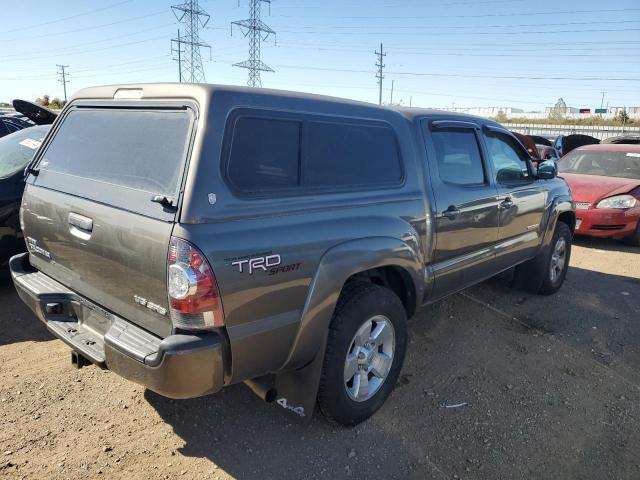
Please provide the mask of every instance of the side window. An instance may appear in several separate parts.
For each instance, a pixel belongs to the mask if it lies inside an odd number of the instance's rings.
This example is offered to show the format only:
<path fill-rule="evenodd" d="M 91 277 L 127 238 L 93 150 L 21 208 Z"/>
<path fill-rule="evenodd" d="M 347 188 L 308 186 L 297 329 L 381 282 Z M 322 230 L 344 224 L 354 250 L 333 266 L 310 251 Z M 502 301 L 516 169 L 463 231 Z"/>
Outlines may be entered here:
<path fill-rule="evenodd" d="M 402 178 L 402 174 L 395 136 L 391 128 L 384 126 L 331 122 L 309 121 L 304 124 L 305 130 L 303 148 L 302 182 L 304 186 L 317 187 L 372 185 L 399 182 Z"/>
<path fill-rule="evenodd" d="M 460 185 L 477 185 L 485 182 L 484 170 L 476 136 L 473 130 L 454 130 L 435 130 L 430 133 L 435 149 L 439 176 L 442 181 Z"/>
<path fill-rule="evenodd" d="M 501 183 L 520 182 L 526 182 L 531 181 L 527 163 L 528 156 L 523 149 L 514 138 L 504 134 L 495 132 L 489 132 L 485 136 L 488 153 L 489 158 L 493 165 L 496 173 L 496 180 Z"/>
<path fill-rule="evenodd" d="M 294 121 L 269 118 L 258 118 L 240 117 L 236 122 L 234 127 L 227 173 L 230 181 L 239 189 L 248 192 L 276 190 L 294 188 L 299 184 L 300 168 L 300 122 Z"/>

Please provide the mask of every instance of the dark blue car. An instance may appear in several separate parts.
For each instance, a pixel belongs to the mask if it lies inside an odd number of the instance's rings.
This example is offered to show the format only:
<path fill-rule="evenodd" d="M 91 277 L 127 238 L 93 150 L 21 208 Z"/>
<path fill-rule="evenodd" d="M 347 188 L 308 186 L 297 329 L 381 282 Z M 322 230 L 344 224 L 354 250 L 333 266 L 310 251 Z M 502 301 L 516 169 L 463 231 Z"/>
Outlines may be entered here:
<path fill-rule="evenodd" d="M 24 170 L 27 165 L 34 155 L 51 126 L 43 125 L 23 129 L 0 138 L 0 270 L 6 270 L 7 262 L 11 256 L 26 250 L 19 220 L 19 209 L 24 187 Z"/>

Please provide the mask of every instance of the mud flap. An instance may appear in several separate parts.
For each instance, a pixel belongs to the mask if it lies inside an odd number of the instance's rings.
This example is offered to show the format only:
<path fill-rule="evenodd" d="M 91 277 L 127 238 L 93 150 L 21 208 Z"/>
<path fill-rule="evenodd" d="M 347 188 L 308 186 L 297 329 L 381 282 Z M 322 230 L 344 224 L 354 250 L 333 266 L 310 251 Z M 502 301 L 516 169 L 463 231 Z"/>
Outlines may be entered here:
<path fill-rule="evenodd" d="M 276 404 L 298 419 L 306 423 L 310 422 L 314 413 L 322 370 L 327 341 L 327 335 L 325 335 L 321 346 L 313 360 L 305 366 L 297 370 L 277 374 L 276 379 L 276 388 L 278 393 Z"/>
<path fill-rule="evenodd" d="M 551 247 L 544 247 L 534 258 L 521 264 L 516 267 L 512 284 L 515 288 L 530 294 L 537 294 L 541 288 L 546 274 L 546 269 L 551 251 Z"/>

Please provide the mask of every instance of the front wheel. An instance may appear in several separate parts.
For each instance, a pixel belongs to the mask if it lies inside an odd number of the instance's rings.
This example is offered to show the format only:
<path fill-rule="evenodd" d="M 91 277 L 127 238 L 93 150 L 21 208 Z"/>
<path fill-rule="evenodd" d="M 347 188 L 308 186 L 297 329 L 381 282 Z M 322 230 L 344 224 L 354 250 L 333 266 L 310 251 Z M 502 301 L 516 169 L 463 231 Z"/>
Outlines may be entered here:
<path fill-rule="evenodd" d="M 406 347 L 406 314 L 401 300 L 390 289 L 367 283 L 356 283 L 346 286 L 339 300 L 330 328 L 318 397 L 318 404 L 323 415 L 331 421 L 347 426 L 353 426 L 367 419 L 381 407 L 395 386 L 404 358 Z"/>
<path fill-rule="evenodd" d="M 546 265 L 546 272 L 539 293 L 543 295 L 549 295 L 557 292 L 561 287 L 564 281 L 569 265 L 572 238 L 571 231 L 567 224 L 558 221 L 550 247 Z"/>
<path fill-rule="evenodd" d="M 572 236 L 569 226 L 563 222 L 558 221 L 549 247 L 540 252 L 536 257 L 516 267 L 513 282 L 514 286 L 529 293 L 545 295 L 556 293 L 561 287 L 566 276 L 570 260 Z"/>

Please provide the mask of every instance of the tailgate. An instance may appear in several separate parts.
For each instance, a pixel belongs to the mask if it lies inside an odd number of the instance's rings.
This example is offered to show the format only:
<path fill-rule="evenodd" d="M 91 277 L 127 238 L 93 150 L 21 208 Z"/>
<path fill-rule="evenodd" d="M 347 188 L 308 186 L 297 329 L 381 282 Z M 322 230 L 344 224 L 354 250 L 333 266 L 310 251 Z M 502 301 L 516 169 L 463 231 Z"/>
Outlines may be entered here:
<path fill-rule="evenodd" d="M 37 176 L 30 181 L 23 198 L 22 216 L 31 262 L 38 269 L 100 306 L 162 337 L 170 335 L 172 327 L 168 308 L 167 289 L 167 253 L 177 209 L 167 203 L 177 204 L 193 129 L 194 117 L 193 110 L 184 106 L 165 107 L 127 108 L 77 107 L 66 111 L 53 136 L 35 161 Z M 163 204 L 153 201 L 154 197 L 167 199 Z"/>

